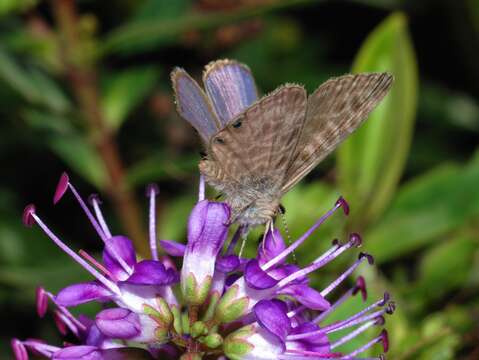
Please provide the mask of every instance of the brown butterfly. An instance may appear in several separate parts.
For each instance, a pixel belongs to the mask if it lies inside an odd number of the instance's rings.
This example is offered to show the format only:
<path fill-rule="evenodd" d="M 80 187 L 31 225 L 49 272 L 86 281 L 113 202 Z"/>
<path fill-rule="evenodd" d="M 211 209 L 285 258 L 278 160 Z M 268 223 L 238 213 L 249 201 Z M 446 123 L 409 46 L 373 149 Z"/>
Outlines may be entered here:
<path fill-rule="evenodd" d="M 292 84 L 285 84 L 269 94 L 259 99 L 253 77 L 248 67 L 233 60 L 218 60 L 206 66 L 203 76 L 204 90 L 182 69 L 176 68 L 171 75 L 178 111 L 199 133 L 206 147 L 206 157 L 200 161 L 199 168 L 208 183 L 224 195 L 232 210 L 231 220 L 247 227 L 272 222 L 279 209 L 281 197 L 306 175 L 350 134 L 359 127 L 390 89 L 394 77 L 387 73 L 376 73 L 350 74 L 328 80 L 308 96 L 303 86 Z"/>

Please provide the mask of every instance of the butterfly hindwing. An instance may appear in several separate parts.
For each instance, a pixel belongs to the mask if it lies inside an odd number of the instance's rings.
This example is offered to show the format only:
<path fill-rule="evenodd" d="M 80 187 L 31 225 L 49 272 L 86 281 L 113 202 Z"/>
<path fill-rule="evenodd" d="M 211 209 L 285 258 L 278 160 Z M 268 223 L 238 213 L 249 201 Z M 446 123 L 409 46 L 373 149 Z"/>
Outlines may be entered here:
<path fill-rule="evenodd" d="M 227 124 L 236 116 L 256 101 L 258 97 L 257 91 L 254 79 L 249 68 L 245 65 L 233 60 L 217 60 L 207 65 L 203 74 L 203 81 L 206 93 L 211 101 L 217 115 L 224 127 Z"/>
<path fill-rule="evenodd" d="M 192 125 L 199 133 L 204 143 L 208 144 L 212 136 L 220 130 L 223 126 L 220 120 L 214 111 L 211 103 L 209 99 L 193 78 L 191 78 L 182 68 L 176 68 L 171 75 L 172 82 L 175 95 L 178 113 Z"/>
<path fill-rule="evenodd" d="M 259 100 L 234 119 L 222 130 L 212 137 L 209 150 L 211 157 L 223 171 L 229 176 L 231 181 L 241 182 L 246 177 L 253 179 L 270 179 L 281 184 L 300 134 L 305 117 L 307 97 L 303 87 L 296 85 L 285 85 Z"/>
<path fill-rule="evenodd" d="M 322 85 L 308 98 L 305 123 L 291 161 L 281 191 L 285 193 L 312 170 L 316 165 L 330 153 L 351 133 L 360 126 L 370 113 L 387 93 L 393 81 L 392 75 L 385 73 L 365 73 L 354 75 L 346 75 L 329 80 Z"/>

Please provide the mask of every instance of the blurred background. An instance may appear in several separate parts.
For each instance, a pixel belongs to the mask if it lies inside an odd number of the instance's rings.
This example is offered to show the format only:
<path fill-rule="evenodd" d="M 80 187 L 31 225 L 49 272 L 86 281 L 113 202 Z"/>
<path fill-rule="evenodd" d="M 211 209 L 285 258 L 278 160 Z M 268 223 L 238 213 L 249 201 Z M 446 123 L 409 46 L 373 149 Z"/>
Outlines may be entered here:
<path fill-rule="evenodd" d="M 390 71 L 396 78 L 394 88 L 366 124 L 282 200 L 287 212 L 279 225 L 287 224 L 292 240 L 299 236 L 342 194 L 350 203 L 351 213 L 348 219 L 338 213 L 295 254 L 299 264 L 306 264 L 336 237 L 345 240 L 349 231 L 361 232 L 364 242 L 362 250 L 375 254 L 376 267 L 361 270 L 368 281 L 371 302 L 387 289 L 397 301 L 398 311 L 386 319 L 391 339 L 390 359 L 479 359 L 479 149 L 479 2 L 475 0 L 365 0 L 343 1 L 273 0 L 50 0 L 0 0 L 0 323 L 0 358 L 10 358 L 9 338 L 40 337 L 59 345 L 61 340 L 49 314 L 43 321 L 35 316 L 34 289 L 39 284 L 54 292 L 73 282 L 88 279 L 87 273 L 60 251 L 37 228 L 25 229 L 20 222 L 24 205 L 34 202 L 41 217 L 72 247 L 99 254 L 102 245 L 77 204 L 70 195 L 54 208 L 51 199 L 60 174 L 65 170 L 83 195 L 101 193 L 105 214 L 113 231 L 130 235 L 141 253 L 146 254 L 147 204 L 143 190 L 150 181 L 160 184 L 158 217 L 160 238 L 184 241 L 187 216 L 196 200 L 200 143 L 193 129 L 175 113 L 169 76 L 173 66 L 181 66 L 199 80 L 205 63 L 223 57 L 238 59 L 252 67 L 260 93 L 266 93 L 285 82 L 303 83 L 310 92 L 326 79 L 349 72 Z M 350 254 L 313 277 L 321 287 L 358 254 Z M 345 307 L 342 316 L 361 305 L 355 300 Z M 256 233 L 248 243 L 248 253 L 254 252 Z M 77 311 L 88 313 L 96 309 L 86 306 Z"/>

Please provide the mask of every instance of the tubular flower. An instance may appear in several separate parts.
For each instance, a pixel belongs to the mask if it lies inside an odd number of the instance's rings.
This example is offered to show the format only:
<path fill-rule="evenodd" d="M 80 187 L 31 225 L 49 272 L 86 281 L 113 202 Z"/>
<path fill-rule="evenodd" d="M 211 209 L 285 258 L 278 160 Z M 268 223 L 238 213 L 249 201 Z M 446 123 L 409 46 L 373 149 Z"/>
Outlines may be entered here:
<path fill-rule="evenodd" d="M 394 313 L 394 305 L 388 293 L 346 318 L 334 321 L 327 321 L 350 298 L 359 293 L 366 302 L 367 294 L 365 280 L 359 276 L 348 289 L 339 295 L 334 290 L 351 282 L 350 277 L 358 266 L 373 265 L 372 255 L 359 253 L 356 261 L 322 289 L 315 289 L 309 281 L 309 275 L 317 271 L 344 253 L 360 246 L 362 241 L 354 232 L 344 244 L 334 240 L 329 250 L 305 266 L 288 263 L 288 256 L 312 236 L 316 229 L 341 208 L 347 216 L 348 204 L 342 198 L 298 239 L 287 247 L 278 229 L 269 229 L 254 258 L 238 256 L 235 249 L 243 230 L 239 227 L 228 242 L 230 209 L 225 203 L 204 200 L 204 182 L 200 182 L 199 200 L 191 212 L 187 226 L 187 244 L 166 240 L 157 241 L 155 217 L 155 199 L 159 192 L 157 186 L 148 186 L 147 193 L 150 203 L 149 241 L 152 259 L 139 260 L 130 240 L 126 236 L 112 234 L 102 214 L 98 196 L 91 196 L 88 205 L 63 173 L 54 195 L 54 203 L 59 202 L 68 191 L 75 197 L 103 244 L 102 260 L 97 259 L 82 250 L 76 252 L 66 245 L 43 221 L 32 204 L 24 209 L 23 221 L 26 226 L 38 225 L 49 238 L 92 276 L 92 281 L 70 285 L 54 294 L 42 288 L 37 289 L 37 313 L 42 318 L 49 309 L 53 311 L 55 322 L 61 334 L 72 333 L 78 341 L 60 346 L 49 345 L 38 339 L 12 340 L 11 344 L 16 360 L 27 360 L 30 354 L 51 359 L 221 359 L 244 360 L 281 359 L 361 359 L 361 354 L 376 344 L 382 344 L 382 353 L 388 350 L 387 330 L 378 330 L 377 335 L 354 350 L 343 351 L 343 345 L 371 328 L 383 327 L 386 315 Z M 91 301 L 109 304 L 93 318 L 73 315 L 68 308 Z M 340 338 L 334 333 L 342 331 Z"/>

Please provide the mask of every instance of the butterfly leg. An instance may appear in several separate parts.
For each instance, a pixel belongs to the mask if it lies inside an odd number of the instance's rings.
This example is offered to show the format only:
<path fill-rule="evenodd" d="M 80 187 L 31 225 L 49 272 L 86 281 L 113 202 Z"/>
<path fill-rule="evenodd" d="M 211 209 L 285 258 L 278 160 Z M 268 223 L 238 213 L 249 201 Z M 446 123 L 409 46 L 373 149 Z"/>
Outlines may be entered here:
<path fill-rule="evenodd" d="M 262 249 L 263 253 L 265 253 L 265 249 L 266 237 L 269 231 L 270 231 L 273 238 L 273 241 L 276 242 L 276 240 L 274 234 L 274 224 L 273 219 L 271 219 L 266 223 L 265 230 L 265 231 L 263 235 L 262 245 Z"/>
<path fill-rule="evenodd" d="M 249 231 L 244 231 L 241 233 L 242 241 L 240 249 L 238 256 L 240 258 L 242 257 L 242 253 L 243 253 L 247 238 L 248 232 Z"/>

